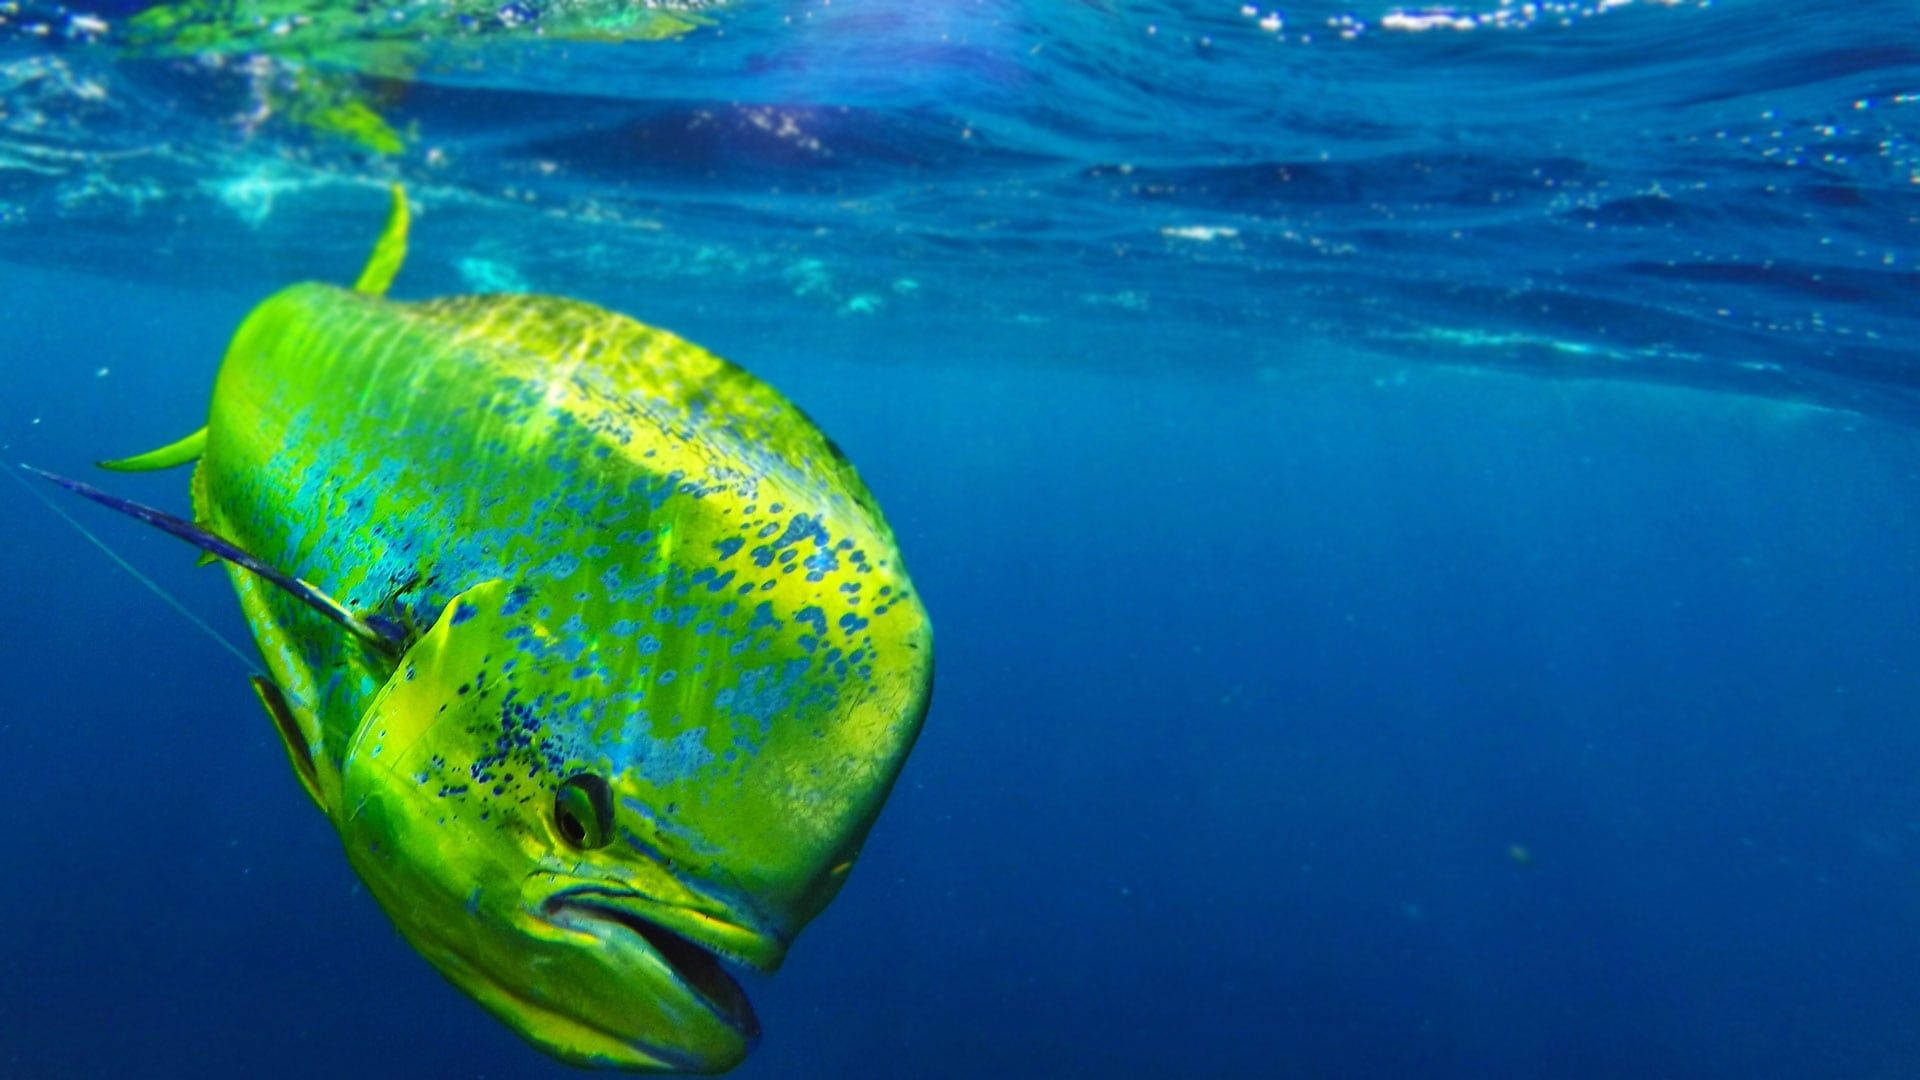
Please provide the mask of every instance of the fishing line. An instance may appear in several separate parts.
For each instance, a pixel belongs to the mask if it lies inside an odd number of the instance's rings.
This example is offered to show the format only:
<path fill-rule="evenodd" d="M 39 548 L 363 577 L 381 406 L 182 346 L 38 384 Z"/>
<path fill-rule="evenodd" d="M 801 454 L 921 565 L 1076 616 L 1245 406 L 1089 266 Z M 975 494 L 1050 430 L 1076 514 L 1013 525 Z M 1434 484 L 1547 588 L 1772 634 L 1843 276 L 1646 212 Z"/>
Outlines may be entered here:
<path fill-rule="evenodd" d="M 250 674 L 256 673 L 261 665 L 204 620 L 106 544 L 46 494 L 15 471 L 10 475 L 46 507 L 72 527 L 123 570 L 236 658 Z"/>

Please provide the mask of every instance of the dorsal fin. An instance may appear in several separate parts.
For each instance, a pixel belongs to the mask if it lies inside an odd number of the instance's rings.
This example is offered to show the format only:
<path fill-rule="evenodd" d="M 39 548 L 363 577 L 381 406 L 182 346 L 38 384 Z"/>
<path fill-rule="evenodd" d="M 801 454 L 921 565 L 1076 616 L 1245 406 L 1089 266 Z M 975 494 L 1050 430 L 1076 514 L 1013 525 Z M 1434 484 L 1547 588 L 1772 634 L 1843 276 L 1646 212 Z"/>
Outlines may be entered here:
<path fill-rule="evenodd" d="M 410 215 L 403 187 L 395 183 L 391 188 L 391 207 L 388 219 L 367 262 L 354 286 L 355 291 L 372 295 L 384 295 L 405 259 Z"/>
<path fill-rule="evenodd" d="M 333 620 L 370 645 L 386 653 L 396 655 L 404 649 L 406 632 L 389 620 L 379 617 L 362 618 L 314 585 L 274 567 L 207 529 L 153 508 L 109 494 L 77 480 L 24 464 L 20 467 L 45 478 L 85 498 L 149 524 L 218 557 L 246 569 Z"/>
<path fill-rule="evenodd" d="M 170 468 L 197 460 L 203 453 L 207 436 L 207 428 L 203 427 L 171 443 L 153 450 L 119 459 L 101 461 L 97 463 L 100 467 L 117 471 L 146 471 Z"/>

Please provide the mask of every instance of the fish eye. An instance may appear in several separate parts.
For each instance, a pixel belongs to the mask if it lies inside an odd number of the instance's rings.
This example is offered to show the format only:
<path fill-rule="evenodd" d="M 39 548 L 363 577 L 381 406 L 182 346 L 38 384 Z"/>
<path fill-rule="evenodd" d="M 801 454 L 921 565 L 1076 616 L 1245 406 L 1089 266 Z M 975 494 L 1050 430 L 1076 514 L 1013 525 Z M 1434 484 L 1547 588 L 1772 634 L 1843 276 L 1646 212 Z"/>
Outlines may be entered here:
<path fill-rule="evenodd" d="M 553 813 L 555 828 L 566 842 L 577 849 L 592 849 L 602 847 L 610 841 L 612 832 L 611 794 L 607 783 L 602 777 L 589 773 L 579 773 L 567 779 L 556 792 Z"/>

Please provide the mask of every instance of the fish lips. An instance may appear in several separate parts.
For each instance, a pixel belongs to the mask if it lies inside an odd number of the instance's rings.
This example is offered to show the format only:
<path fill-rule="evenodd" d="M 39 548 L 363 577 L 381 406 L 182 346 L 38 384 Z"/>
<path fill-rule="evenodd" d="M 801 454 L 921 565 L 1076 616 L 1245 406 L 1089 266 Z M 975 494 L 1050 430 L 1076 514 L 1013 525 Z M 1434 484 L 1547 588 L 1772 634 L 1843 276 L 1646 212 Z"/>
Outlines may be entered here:
<path fill-rule="evenodd" d="M 664 904 L 643 894 L 593 886 L 582 886 L 553 894 L 539 904 L 541 919 L 560 928 L 587 933 L 602 941 L 620 940 L 641 946 L 664 964 L 681 988 L 717 1020 L 740 1037 L 748 1051 L 757 1043 L 761 1026 L 744 991 L 727 969 L 729 962 L 770 970 L 784 953 L 784 946 L 746 929 L 685 908 Z M 691 931 L 716 943 L 702 943 L 683 931 Z"/>

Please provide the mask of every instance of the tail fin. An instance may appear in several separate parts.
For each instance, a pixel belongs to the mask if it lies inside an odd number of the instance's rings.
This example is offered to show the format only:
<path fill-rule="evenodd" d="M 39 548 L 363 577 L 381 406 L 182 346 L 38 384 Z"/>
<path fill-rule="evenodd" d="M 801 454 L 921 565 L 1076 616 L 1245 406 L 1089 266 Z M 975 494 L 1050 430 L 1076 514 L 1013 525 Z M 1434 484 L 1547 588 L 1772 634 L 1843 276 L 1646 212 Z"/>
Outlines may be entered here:
<path fill-rule="evenodd" d="M 396 184 L 391 187 L 391 200 L 389 217 L 354 287 L 356 291 L 372 295 L 384 295 L 404 262 L 410 221 L 410 213 L 403 186 Z M 129 472 L 165 469 L 195 461 L 204 453 L 208 430 L 203 427 L 171 443 L 153 450 L 123 458 L 100 461 L 98 465 L 109 470 Z"/>

